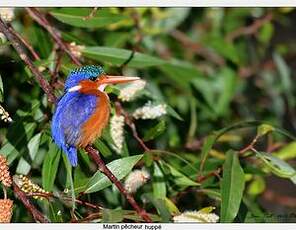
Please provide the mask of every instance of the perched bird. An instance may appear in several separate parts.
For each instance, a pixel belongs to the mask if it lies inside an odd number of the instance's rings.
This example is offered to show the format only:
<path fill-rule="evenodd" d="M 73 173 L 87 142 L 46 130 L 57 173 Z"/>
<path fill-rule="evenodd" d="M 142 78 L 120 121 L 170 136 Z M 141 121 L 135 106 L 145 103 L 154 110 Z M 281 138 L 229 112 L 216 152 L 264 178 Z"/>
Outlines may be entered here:
<path fill-rule="evenodd" d="M 79 68 L 71 71 L 65 83 L 64 94 L 59 100 L 53 117 L 51 127 L 53 140 L 66 154 L 72 166 L 77 166 L 77 148 L 83 148 L 94 142 L 95 139 L 100 136 L 103 129 L 107 124 L 108 122 L 110 111 L 110 104 L 108 95 L 103 91 L 108 84 L 125 83 L 140 79 L 137 77 L 112 76 L 106 75 L 102 67 L 93 65 Z"/>

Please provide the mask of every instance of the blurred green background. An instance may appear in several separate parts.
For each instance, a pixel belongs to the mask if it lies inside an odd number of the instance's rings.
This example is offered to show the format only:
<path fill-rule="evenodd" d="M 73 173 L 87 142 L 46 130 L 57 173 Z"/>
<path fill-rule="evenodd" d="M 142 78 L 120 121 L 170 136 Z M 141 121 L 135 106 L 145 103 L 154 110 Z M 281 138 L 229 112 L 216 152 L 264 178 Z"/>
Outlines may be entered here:
<path fill-rule="evenodd" d="M 150 213 L 156 214 L 154 221 L 169 222 L 175 214 L 187 210 L 195 210 L 214 205 L 221 222 L 296 222 L 296 203 L 295 170 L 296 142 L 281 133 L 286 132 L 296 135 L 295 81 L 296 35 L 295 31 L 296 13 L 295 8 L 98 8 L 90 18 L 84 18 L 94 10 L 90 8 L 40 8 L 55 29 L 59 30 L 63 40 L 82 63 L 102 65 L 107 73 L 140 76 L 148 84 L 136 101 L 123 103 L 124 108 L 130 112 L 143 105 L 147 100 L 167 104 L 167 115 L 154 120 L 136 120 L 135 123 L 140 136 L 144 138 L 148 147 L 156 150 L 144 154 L 141 159 L 129 157 L 144 153 L 126 125 L 124 150 L 120 155 L 113 151 L 107 128 L 103 137 L 94 144 L 99 149 L 107 163 L 120 159 L 126 159 L 123 176 L 127 175 L 135 164 L 137 169 L 145 165 L 151 175 L 151 179 L 135 193 L 136 200 Z M 54 106 L 48 102 L 45 94 L 5 37 L 1 36 L 0 56 L 1 92 L 2 105 L 10 114 L 14 122 L 9 124 L 2 121 L 0 132 L 1 153 L 8 158 L 11 174 L 24 174 L 48 191 L 63 192 L 66 188 L 70 189 L 69 172 L 66 159 L 55 147 L 50 136 L 50 123 Z M 70 70 L 76 67 L 65 53 L 61 52 L 48 32 L 32 19 L 24 8 L 15 8 L 11 25 L 23 38 L 31 44 L 41 58 L 34 63 L 55 89 L 55 95 L 61 96 L 63 92 L 63 83 Z M 71 218 L 71 205 L 62 199 L 44 200 L 33 200 L 34 204 L 53 222 L 69 222 L 74 214 L 79 221 L 93 213 L 98 213 L 98 218 L 91 221 L 140 221 L 136 214 L 123 211 L 132 209 L 113 185 L 99 187 L 79 198 L 100 205 L 105 209 L 97 211 L 78 205 Z M 79 189 L 75 192 L 85 192 L 92 182 L 91 178 L 97 170 L 86 154 L 79 153 L 79 167 L 73 169 L 74 187 Z M 249 144 L 256 135 L 256 128 L 263 123 L 273 125 L 268 134 L 257 131 L 261 136 L 256 145 L 257 155 L 253 152 L 238 158 L 236 153 L 229 153 L 230 149 L 237 151 Z M 211 143 L 213 132 L 237 123 L 253 120 L 261 121 L 241 130 L 235 127 L 215 139 L 215 145 Z M 34 221 L 19 201 L 15 199 L 13 222 L 29 222 Z M 219 176 L 210 176 L 198 184 L 198 177 L 208 175 L 215 171 Z M 113 102 L 118 92 L 118 88 L 109 88 Z M 223 186 L 238 188 L 233 193 L 223 190 Z M 224 172 L 232 173 L 239 178 L 233 181 Z M 234 209 L 224 203 L 221 209 L 221 200 L 232 202 Z M 206 160 L 204 170 L 200 171 L 201 158 Z M 131 61 L 123 65 L 130 57 L 132 50 L 136 51 Z M 14 199 L 13 192 L 9 190 L 9 198 Z M 56 67 L 57 59 L 61 65 Z M 230 159 L 234 154 L 236 158 Z"/>

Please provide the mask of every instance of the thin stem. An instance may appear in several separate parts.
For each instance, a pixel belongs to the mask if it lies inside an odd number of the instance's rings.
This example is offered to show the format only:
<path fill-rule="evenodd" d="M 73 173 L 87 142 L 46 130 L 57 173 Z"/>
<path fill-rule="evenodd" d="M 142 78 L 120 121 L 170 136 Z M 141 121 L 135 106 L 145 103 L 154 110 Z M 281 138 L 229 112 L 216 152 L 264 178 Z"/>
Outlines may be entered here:
<path fill-rule="evenodd" d="M 98 7 L 94 7 L 90 13 L 90 14 L 86 16 L 82 19 L 87 20 L 88 20 L 94 17 L 98 9 Z"/>
<path fill-rule="evenodd" d="M 47 94 L 49 101 L 54 102 L 56 101 L 56 97 L 54 96 L 52 87 L 47 82 L 42 75 L 34 65 L 32 61 L 28 56 L 23 48 L 20 43 L 20 41 L 11 31 L 13 30 L 12 26 L 9 30 L 9 28 L 0 17 L 0 29 L 12 44 L 19 56 L 25 63 L 31 71 L 35 77 L 37 81 L 46 94 Z"/>
<path fill-rule="evenodd" d="M 19 33 L 12 28 L 10 24 L 8 24 L 8 28 L 11 33 L 19 39 L 30 52 L 34 58 L 36 60 L 40 60 L 40 58 L 36 51 L 33 48 Z"/>
<path fill-rule="evenodd" d="M 71 59 L 75 64 L 80 66 L 81 64 L 78 58 L 74 55 L 73 54 L 67 46 L 62 40 L 60 33 L 57 29 L 51 26 L 49 22 L 43 14 L 35 8 L 26 8 L 27 11 L 32 18 L 40 25 L 49 32 L 49 33 L 58 45 L 61 50 L 62 50 L 69 55 Z"/>
<path fill-rule="evenodd" d="M 128 193 L 121 183 L 115 176 L 107 167 L 104 162 L 101 158 L 98 151 L 90 146 L 87 146 L 85 149 L 88 153 L 91 158 L 95 161 L 97 165 L 99 170 L 109 178 L 109 180 L 113 182 L 118 189 L 125 197 L 130 204 L 137 212 L 142 218 L 144 220 L 147 222 L 151 223 L 152 221 L 147 212 L 138 205 L 132 195 Z"/>
<path fill-rule="evenodd" d="M 257 134 L 254 138 L 251 143 L 239 151 L 240 156 L 241 155 L 248 151 L 252 149 L 258 140 L 259 137 L 261 137 Z"/>
<path fill-rule="evenodd" d="M 49 221 L 40 211 L 36 209 L 36 207 L 32 204 L 31 203 L 24 192 L 19 188 L 17 184 L 13 182 L 13 188 L 14 192 L 18 198 L 23 203 L 26 208 L 32 215 L 36 222 L 47 223 L 49 223 Z"/>
<path fill-rule="evenodd" d="M 144 142 L 139 136 L 135 125 L 127 112 L 125 112 L 120 102 L 118 101 L 115 102 L 116 111 L 117 113 L 122 114 L 125 118 L 125 122 L 130 128 L 132 132 L 133 136 L 138 142 L 144 150 L 145 151 L 150 151 L 150 147 L 149 149 Z"/>
<path fill-rule="evenodd" d="M 241 27 L 233 31 L 226 35 L 226 41 L 231 42 L 237 38 L 242 35 L 251 35 L 256 33 L 261 27 L 265 25 L 273 19 L 273 16 L 271 12 L 269 12 L 262 18 L 255 20 L 253 24 L 250 25 L 245 27 Z"/>
<path fill-rule="evenodd" d="M 23 47 L 21 46 L 21 42 L 11 33 L 4 22 L 0 18 L 0 29 L 5 35 L 12 43 L 15 49 L 20 57 L 25 63 L 29 68 L 48 97 L 52 102 L 56 102 L 56 98 L 53 93 L 53 89 L 43 77 L 39 71 L 34 65 L 32 61 L 25 52 Z M 153 222 L 149 216 L 144 209 L 143 209 L 137 204 L 132 195 L 131 195 L 126 191 L 121 183 L 106 166 L 102 159 L 100 157 L 98 151 L 89 146 L 85 149 L 97 164 L 100 171 L 101 171 L 116 185 L 119 190 L 126 198 L 131 205 L 143 219 L 147 222 Z M 70 57 L 77 65 L 82 65 L 79 61 L 71 52 L 62 41 L 58 32 L 58 31 L 51 27 L 48 22 L 46 18 L 37 10 L 33 8 L 27 8 L 27 10 L 32 17 L 51 34 L 54 39 L 61 49 L 67 53 Z M 15 192 L 24 204 L 29 211 L 33 214 L 34 219 L 43 222 L 49 222 L 42 215 L 30 202 L 27 198 L 25 193 L 15 184 L 14 187 Z M 141 141 L 137 134 L 135 127 L 132 123 L 128 123 L 132 128 L 135 137 L 140 141 Z M 150 149 L 146 147 L 147 151 Z M 145 147 L 144 143 L 141 144 Z"/>

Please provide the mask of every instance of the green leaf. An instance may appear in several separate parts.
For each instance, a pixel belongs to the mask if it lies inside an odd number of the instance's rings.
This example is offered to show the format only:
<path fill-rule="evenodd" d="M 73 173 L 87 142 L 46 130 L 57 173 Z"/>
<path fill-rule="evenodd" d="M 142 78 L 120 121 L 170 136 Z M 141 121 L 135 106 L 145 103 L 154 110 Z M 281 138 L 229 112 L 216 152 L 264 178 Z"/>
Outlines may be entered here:
<path fill-rule="evenodd" d="M 166 128 L 166 124 L 164 120 L 161 120 L 158 124 L 153 127 L 152 127 L 145 132 L 144 136 L 143 141 L 149 141 L 154 139 L 160 135 L 164 132 Z"/>
<path fill-rule="evenodd" d="M 123 218 L 123 210 L 117 210 L 107 209 L 103 209 L 102 214 L 102 223 L 115 223 L 122 222 Z"/>
<path fill-rule="evenodd" d="M 223 83 L 223 88 L 221 94 L 218 99 L 218 103 L 215 109 L 220 116 L 225 114 L 225 113 L 229 108 L 230 103 L 235 93 L 235 91 L 237 83 L 237 77 L 234 71 L 229 68 L 225 68 L 221 71 L 220 75 L 221 79 L 223 79 L 222 85 Z"/>
<path fill-rule="evenodd" d="M 158 198 L 163 199 L 166 197 L 166 185 L 164 176 L 162 171 L 159 166 L 157 162 L 154 162 L 153 182 L 152 185 L 154 198 Z"/>
<path fill-rule="evenodd" d="M 293 82 L 291 78 L 291 71 L 289 67 L 285 61 L 282 56 L 281 57 L 278 53 L 274 53 L 273 56 L 274 61 L 278 70 L 281 83 L 282 92 L 286 95 L 288 102 L 289 106 L 293 107 L 295 103 L 295 99 L 293 95 Z"/>
<path fill-rule="evenodd" d="M 169 115 L 170 115 L 178 120 L 183 121 L 185 120 L 170 106 L 166 104 L 166 109 Z"/>
<path fill-rule="evenodd" d="M 243 170 L 240 165 L 240 163 L 236 152 L 229 150 L 226 154 L 226 158 L 225 162 L 223 166 L 223 177 L 221 185 L 221 199 L 222 197 L 221 206 L 221 222 L 232 222 L 236 216 L 239 210 L 240 205 L 242 198 L 245 185 L 245 178 Z"/>
<path fill-rule="evenodd" d="M 127 16 L 116 14 L 110 13 L 110 10 L 106 9 L 101 9 L 96 12 L 93 16 L 87 19 L 84 18 L 89 15 L 91 13 L 92 9 L 78 8 L 62 8 L 50 12 L 50 14 L 58 20 L 66 24 L 71 25 L 76 27 L 87 28 L 95 28 L 104 27 L 111 24 L 114 24 L 118 22 L 123 20 L 128 19 Z"/>
<path fill-rule="evenodd" d="M 154 198 L 152 194 L 150 193 L 145 193 L 144 195 L 143 193 L 143 198 L 151 202 L 156 209 L 159 215 L 161 216 L 162 222 L 169 222 L 171 215 L 167 207 L 164 199 L 158 199 Z"/>
<path fill-rule="evenodd" d="M 36 134 L 34 137 L 32 137 L 27 146 L 28 148 L 30 157 L 32 161 L 34 160 L 39 148 L 40 141 L 41 135 L 41 133 Z"/>
<path fill-rule="evenodd" d="M 74 167 L 74 184 L 75 192 L 79 190 L 81 189 L 79 188 L 84 188 L 86 183 L 87 183 L 89 179 L 84 173 L 81 169 L 82 168 L 78 165 L 75 169 Z"/>
<path fill-rule="evenodd" d="M 181 214 L 180 213 L 180 212 L 178 208 L 169 198 L 165 197 L 165 204 L 169 211 L 171 215 Z"/>
<path fill-rule="evenodd" d="M 213 134 L 211 135 L 210 135 L 206 137 L 201 150 L 201 158 L 200 171 L 202 172 L 204 164 L 205 164 L 205 161 L 216 140 L 218 139 L 217 135 Z"/>
<path fill-rule="evenodd" d="M 66 154 L 62 154 L 62 157 L 64 165 L 66 169 L 67 176 L 66 177 L 66 182 L 65 186 L 66 188 L 70 188 L 71 196 L 72 210 L 75 210 L 76 206 L 76 202 L 75 201 L 76 197 L 75 195 L 74 184 L 72 174 L 72 166 Z"/>
<path fill-rule="evenodd" d="M 36 123 L 23 123 L 23 122 L 19 120 L 14 123 L 10 128 L 8 133 L 7 140 L 0 150 L 0 151 L 3 155 L 7 157 L 8 163 L 11 164 L 18 156 L 22 154 L 28 149 L 24 148 L 24 145 L 26 148 L 27 140 L 31 138 L 36 127 Z"/>
<path fill-rule="evenodd" d="M 18 163 L 16 171 L 17 174 L 27 175 L 29 172 L 31 168 L 31 165 L 22 157 L 21 157 Z"/>
<path fill-rule="evenodd" d="M 244 122 L 239 122 L 221 129 L 217 131 L 213 132 L 213 134 L 209 135 L 206 139 L 203 145 L 202 150 L 201 157 L 200 172 L 202 173 L 204 166 L 206 160 L 208 156 L 210 151 L 215 143 L 219 137 L 228 132 L 232 130 L 249 127 L 257 126 L 263 123 L 259 121 L 242 121 Z M 276 128 L 275 130 L 280 133 L 292 139 L 294 139 L 294 137 L 290 135 L 290 134 L 280 129 Z"/>
<path fill-rule="evenodd" d="M 237 51 L 237 47 L 232 43 L 224 41 L 226 40 L 221 36 L 215 36 L 206 41 L 208 43 L 204 45 L 208 46 L 206 47 L 212 46 L 213 49 L 219 54 L 228 59 L 236 64 L 240 64 L 240 59 Z"/>
<path fill-rule="evenodd" d="M 256 196 L 262 193 L 262 191 L 263 193 L 266 187 L 266 184 L 264 178 L 260 177 L 261 176 L 256 176 L 252 181 L 248 187 L 248 194 Z"/>
<path fill-rule="evenodd" d="M 42 184 L 43 188 L 47 191 L 52 191 L 57 172 L 61 154 L 61 152 L 54 143 L 50 143 L 48 152 L 45 157 L 43 164 L 42 171 Z"/>
<path fill-rule="evenodd" d="M 267 153 L 261 152 L 256 151 L 256 156 L 261 159 L 266 166 L 276 175 L 283 178 L 289 178 L 295 185 L 296 183 L 296 170 L 287 163 L 284 161 Z"/>
<path fill-rule="evenodd" d="M 116 177 L 120 180 L 127 176 L 134 166 L 143 156 L 144 155 L 135 155 L 133 156 L 127 157 L 115 160 L 110 163 L 106 165 Z M 85 188 L 85 193 L 90 193 L 99 191 L 111 185 L 112 183 L 104 174 L 99 171 L 97 171 L 90 179 L 87 184 Z"/>
<path fill-rule="evenodd" d="M 282 160 L 286 160 L 296 158 L 296 142 L 292 142 L 283 147 L 278 151 L 272 153 L 272 155 Z"/>
<path fill-rule="evenodd" d="M 259 136 L 263 136 L 270 132 L 274 131 L 275 129 L 274 127 L 268 124 L 260 124 L 262 125 L 258 126 L 257 131 L 257 135 Z"/>
<path fill-rule="evenodd" d="M 98 139 L 97 139 L 94 144 L 95 148 L 97 148 L 101 154 L 105 157 L 107 157 L 112 156 L 112 152 L 109 148 L 102 140 Z"/>
<path fill-rule="evenodd" d="M 191 81 L 196 78 L 202 76 L 202 75 L 195 66 L 188 62 L 175 59 L 172 59 L 165 63 L 163 63 L 160 67 L 159 65 L 160 70 L 164 72 L 165 73 L 165 77 L 169 77 L 170 79 L 174 81 L 176 87 L 177 87 L 190 92 L 190 88 L 189 86 Z"/>
<path fill-rule="evenodd" d="M 118 65 L 118 66 L 122 64 L 127 60 L 128 60 L 132 52 L 132 51 L 125 49 L 106 47 L 98 46 L 94 46 L 96 47 L 86 47 L 82 50 L 82 54 L 86 57 L 102 62 L 113 65 Z M 158 58 L 149 55 L 136 52 L 133 57 L 131 61 L 128 64 L 129 67 L 142 68 L 152 66 L 156 66 L 165 63 L 164 61 Z"/>
<path fill-rule="evenodd" d="M 165 13 L 166 15 L 167 13 L 167 17 L 161 20 L 156 20 L 155 23 L 154 27 L 158 27 L 161 32 L 163 33 L 167 33 L 172 30 L 176 28 L 177 26 L 183 22 L 188 15 L 190 11 L 190 8 L 168 8 Z"/>
<path fill-rule="evenodd" d="M 268 23 L 264 23 L 264 24 L 259 31 L 258 36 L 258 40 L 259 40 L 263 43 L 268 44 L 274 33 L 274 27 L 272 23 L 270 22 L 266 22 Z"/>
<path fill-rule="evenodd" d="M 176 185 L 183 186 L 199 186 L 200 184 L 192 180 L 188 177 L 169 164 L 161 161 L 161 163 L 169 168 L 171 174 L 174 178 L 174 182 Z"/>

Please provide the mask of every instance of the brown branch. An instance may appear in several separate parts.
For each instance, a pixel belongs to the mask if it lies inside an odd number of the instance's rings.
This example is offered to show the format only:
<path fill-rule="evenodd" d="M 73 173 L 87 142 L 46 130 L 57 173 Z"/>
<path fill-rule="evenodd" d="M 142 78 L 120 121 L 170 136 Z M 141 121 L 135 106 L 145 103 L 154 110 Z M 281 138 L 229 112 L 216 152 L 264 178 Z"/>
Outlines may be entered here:
<path fill-rule="evenodd" d="M 51 100 L 52 102 L 56 102 L 56 97 L 52 94 L 53 89 L 43 77 L 41 73 L 36 68 L 31 60 L 26 54 L 23 48 L 15 37 L 9 30 L 4 22 L 0 18 L 0 29 L 12 43 L 17 52 L 23 61 L 27 64 L 31 71 L 35 76 L 41 87 Z M 149 216 L 144 209 L 143 209 L 137 204 L 132 195 L 131 195 L 126 191 L 121 183 L 106 166 L 102 159 L 100 157 L 99 152 L 88 145 L 85 149 L 98 166 L 99 170 L 103 173 L 116 185 L 119 190 L 126 198 L 131 205 L 143 219 L 147 222 L 153 222 Z M 39 13 L 36 9 L 32 8 L 33 9 L 27 8 L 27 10 L 32 17 L 50 33 L 61 49 L 67 53 L 70 57 L 77 65 L 82 65 L 79 61 L 64 44 L 61 39 L 58 32 L 53 28 L 49 24 L 45 17 Z M 33 216 L 45 222 L 46 220 L 42 219 L 39 212 L 36 212 L 35 207 L 31 205 L 25 194 L 16 186 L 14 191 L 19 194 L 21 199 L 29 211 L 33 212 Z M 133 127 L 133 131 L 134 135 L 141 141 L 137 134 L 136 130 L 133 124 L 129 123 L 130 126 Z"/>
<path fill-rule="evenodd" d="M 130 128 L 132 132 L 133 136 L 138 142 L 140 145 L 144 150 L 145 151 L 150 151 L 150 148 L 146 146 L 146 145 L 142 139 L 140 138 L 136 129 L 136 127 L 129 115 L 123 108 L 120 102 L 118 101 L 115 102 L 116 111 L 118 114 L 122 114 L 125 118 L 125 122 Z"/>
<path fill-rule="evenodd" d="M 44 193 L 36 192 L 32 192 L 30 193 L 26 193 L 26 196 L 30 197 L 34 197 L 36 196 L 46 198 L 48 201 L 51 198 L 60 199 L 60 197 L 56 196 L 52 193 Z M 89 207 L 95 209 L 101 209 L 102 207 L 93 204 L 88 202 L 77 199 L 75 199 L 75 203 L 79 204 L 83 206 Z M 72 198 L 71 197 L 61 196 L 62 199 L 67 200 L 71 200 L 72 202 Z"/>
<path fill-rule="evenodd" d="M 257 134 L 252 141 L 252 142 L 238 152 L 240 153 L 238 154 L 242 155 L 248 151 L 253 149 L 254 147 L 254 146 L 258 140 L 260 136 L 260 135 Z"/>
<path fill-rule="evenodd" d="M 219 55 L 213 51 L 205 47 L 203 47 L 203 45 L 193 41 L 184 33 L 180 31 L 176 30 L 174 30 L 169 34 L 173 37 L 178 41 L 186 48 L 190 51 L 220 66 L 222 66 L 225 64 L 225 60 Z"/>
<path fill-rule="evenodd" d="M 0 19 L 0 30 L 8 39 L 12 44 L 19 56 L 21 58 L 31 71 L 35 77 L 37 81 L 46 94 L 47 94 L 49 101 L 54 102 L 55 102 L 56 98 L 54 94 L 52 93 L 53 91 L 52 87 L 51 87 L 42 75 L 34 65 L 31 59 L 29 58 L 24 49 L 20 44 L 20 40 L 10 31 L 13 30 L 12 26 L 9 30 L 9 27 L 5 24 L 1 18 Z"/>
<path fill-rule="evenodd" d="M 22 202 L 26 208 L 32 215 L 36 222 L 47 223 L 49 223 L 49 220 L 44 216 L 43 215 L 40 211 L 36 209 L 36 207 L 32 204 L 31 203 L 24 192 L 18 187 L 16 183 L 13 182 L 13 189 L 16 196 Z"/>
<path fill-rule="evenodd" d="M 255 20 L 253 24 L 249 25 L 250 26 L 241 27 L 233 31 L 226 35 L 226 41 L 231 42 L 237 38 L 243 35 L 251 35 L 256 33 L 260 28 L 261 27 L 268 22 L 269 22 L 272 20 L 273 16 L 271 12 L 270 12 L 267 14 L 262 18 Z"/>
<path fill-rule="evenodd" d="M 52 89 L 56 89 L 56 84 L 58 80 L 58 75 L 62 62 L 61 64 L 62 58 L 62 57 L 61 53 L 57 50 L 55 50 L 56 55 L 54 69 L 51 73 L 50 85 L 54 88 Z"/>
<path fill-rule="evenodd" d="M 60 33 L 57 29 L 51 26 L 51 25 L 44 15 L 39 11 L 35 8 L 26 8 L 27 11 L 32 18 L 41 26 L 49 32 L 49 33 L 58 45 L 61 50 L 68 54 L 71 59 L 75 64 L 80 66 L 81 64 L 81 63 L 78 58 L 74 55 L 73 54 L 67 46 L 62 40 Z"/>
<path fill-rule="evenodd" d="M 97 11 L 98 11 L 98 7 L 94 7 L 90 13 L 90 14 L 84 17 L 83 20 L 88 20 L 94 17 Z"/>
<path fill-rule="evenodd" d="M 222 170 L 222 168 L 219 168 L 215 170 L 204 176 L 203 175 L 199 175 L 197 178 L 197 182 L 200 183 L 204 182 L 205 180 L 213 176 L 217 177 L 217 179 L 218 177 L 220 181 L 221 179 L 220 174 Z"/>
<path fill-rule="evenodd" d="M 34 58 L 36 60 L 40 60 L 40 58 L 36 51 L 33 48 L 18 32 L 14 30 L 10 24 L 7 24 L 9 31 L 22 42 L 22 43 L 30 52 Z"/>
<path fill-rule="evenodd" d="M 108 177 L 110 181 L 112 181 L 118 189 L 125 197 L 130 204 L 137 212 L 142 218 L 144 220 L 149 223 L 153 221 L 151 219 L 149 216 L 146 211 L 139 206 L 134 199 L 132 195 L 128 193 L 121 183 L 107 167 L 104 162 L 101 158 L 99 152 L 95 149 L 90 146 L 87 146 L 85 149 L 88 153 L 91 158 L 95 161 L 98 166 L 98 169 Z"/>
<path fill-rule="evenodd" d="M 78 220 L 71 220 L 72 223 L 87 223 L 91 221 L 102 217 L 102 214 L 100 213 L 92 213 L 90 214 L 86 217 L 82 219 Z"/>
<path fill-rule="evenodd" d="M 135 9 L 132 13 L 132 18 L 134 22 L 136 30 L 137 30 L 136 39 L 134 40 L 136 40 L 131 53 L 130 55 L 125 62 L 121 64 L 119 68 L 121 71 L 122 73 L 122 69 L 128 65 L 132 60 L 133 59 L 136 52 L 136 51 L 140 51 L 140 45 L 143 39 L 143 36 L 140 24 L 140 17 L 137 11 Z"/>

